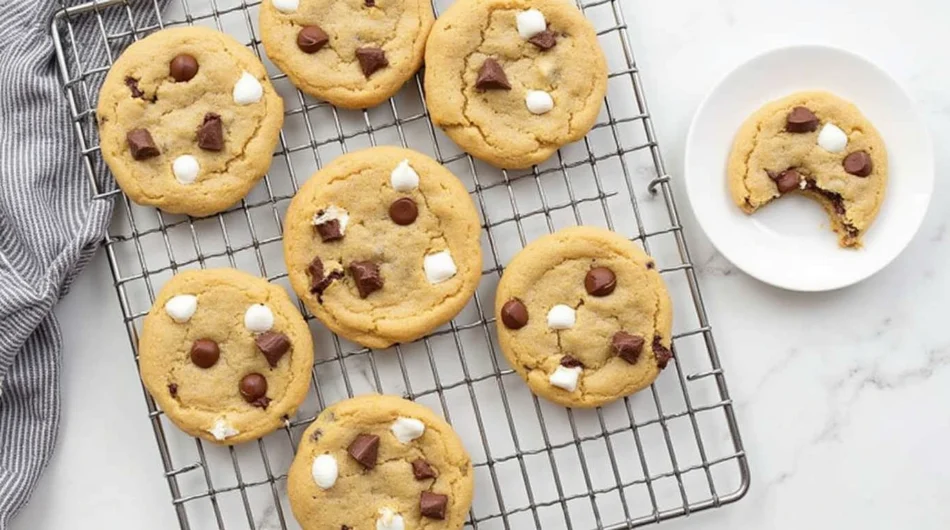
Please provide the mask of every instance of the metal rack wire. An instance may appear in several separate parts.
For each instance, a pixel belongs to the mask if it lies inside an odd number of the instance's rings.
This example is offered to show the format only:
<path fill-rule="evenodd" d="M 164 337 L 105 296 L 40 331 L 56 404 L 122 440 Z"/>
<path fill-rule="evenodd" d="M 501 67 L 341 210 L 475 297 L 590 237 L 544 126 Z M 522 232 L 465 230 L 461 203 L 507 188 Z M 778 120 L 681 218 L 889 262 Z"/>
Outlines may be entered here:
<path fill-rule="evenodd" d="M 169 423 L 146 392 L 145 399 L 180 528 L 294 529 L 283 482 L 302 430 L 328 402 L 371 391 L 400 394 L 439 410 L 459 431 L 476 464 L 476 497 L 466 528 L 629 528 L 657 522 L 732 503 L 744 496 L 750 482 L 747 462 L 726 384 L 630 45 L 620 0 L 591 0 L 577 4 L 595 25 L 610 66 L 608 96 L 597 124 L 585 140 L 563 148 L 552 160 L 523 172 L 498 171 L 468 157 L 430 124 L 418 76 L 385 105 L 365 111 L 343 111 L 303 95 L 264 56 L 256 27 L 258 0 L 97 0 L 76 5 L 64 5 L 51 22 L 59 72 L 95 200 L 115 200 L 116 211 L 104 245 L 134 353 L 142 320 L 163 282 L 182 269 L 232 265 L 287 286 L 281 250 L 281 218 L 300 181 L 337 154 L 376 144 L 396 144 L 427 152 L 465 181 L 481 214 L 486 264 L 476 296 L 455 320 L 420 341 L 382 351 L 366 350 L 330 334 L 308 315 L 317 348 L 311 396 L 284 429 L 255 443 L 224 449 L 184 435 Z M 98 88 L 112 61 L 128 43 L 160 28 L 184 24 L 209 25 L 241 39 L 262 58 L 286 104 L 286 121 L 270 173 L 239 206 L 207 219 L 192 219 L 134 205 L 112 185 L 99 152 L 94 109 Z M 674 298 L 674 361 L 649 390 L 595 411 L 570 411 L 536 399 L 500 356 L 494 336 L 493 293 L 504 264 L 533 237 L 572 224 L 599 224 L 629 236 L 654 256 Z M 79 48 L 77 35 L 98 34 L 97 49 Z"/>

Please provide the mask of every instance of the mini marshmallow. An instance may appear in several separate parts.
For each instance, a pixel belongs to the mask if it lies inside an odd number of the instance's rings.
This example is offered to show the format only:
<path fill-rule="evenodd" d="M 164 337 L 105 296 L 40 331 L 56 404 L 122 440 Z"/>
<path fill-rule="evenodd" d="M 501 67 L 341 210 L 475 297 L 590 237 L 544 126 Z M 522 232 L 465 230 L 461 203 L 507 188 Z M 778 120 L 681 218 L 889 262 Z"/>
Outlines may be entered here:
<path fill-rule="evenodd" d="M 338 477 L 338 465 L 335 457 L 329 454 L 323 454 L 315 458 L 312 465 L 312 476 L 315 483 L 322 489 L 328 489 L 335 485 Z"/>
<path fill-rule="evenodd" d="M 233 91 L 233 98 L 234 102 L 240 105 L 246 105 L 259 102 L 263 96 L 263 87 L 256 77 L 245 71 L 241 76 L 234 86 Z"/>
<path fill-rule="evenodd" d="M 197 308 L 197 297 L 193 295 L 176 295 L 167 301 L 164 307 L 167 314 L 177 323 L 183 323 L 188 321 L 193 315 Z"/>
<path fill-rule="evenodd" d="M 391 173 L 391 186 L 397 191 L 403 192 L 415 190 L 419 184 L 419 176 L 409 164 L 409 160 L 402 160 Z"/>
<path fill-rule="evenodd" d="M 219 418 L 215 422 L 212 428 L 207 430 L 215 439 L 215 440 L 222 441 L 241 433 L 236 429 L 223 418 Z"/>
<path fill-rule="evenodd" d="M 402 516 L 389 508 L 385 507 L 379 510 L 379 517 L 376 523 L 376 530 L 405 530 L 405 524 Z"/>
<path fill-rule="evenodd" d="M 175 177 L 178 182 L 184 185 L 191 184 L 195 182 L 200 171 L 199 161 L 193 155 L 183 155 L 178 157 L 174 160 L 172 168 Z"/>
<path fill-rule="evenodd" d="M 531 113 L 538 115 L 546 113 L 553 109 L 554 103 L 550 94 L 544 91 L 534 90 L 528 90 L 525 99 L 526 106 Z"/>
<path fill-rule="evenodd" d="M 253 332 L 260 333 L 269 331 L 274 326 L 274 316 L 271 310 L 265 304 L 253 304 L 247 308 L 244 318 L 244 324 L 247 329 Z"/>
<path fill-rule="evenodd" d="M 571 307 L 566 305 L 560 304 L 550 308 L 547 317 L 547 321 L 549 328 L 557 330 L 569 329 L 574 326 L 576 319 L 576 311 Z"/>
<path fill-rule="evenodd" d="M 337 220 L 339 222 L 340 230 L 340 234 L 343 235 L 349 219 L 348 211 L 333 205 L 331 205 L 324 209 L 322 215 L 315 215 L 312 222 L 314 226 L 326 223 L 333 220 Z"/>
<path fill-rule="evenodd" d="M 552 385 L 570 392 L 572 392 L 576 390 L 579 377 L 582 371 L 581 367 L 568 368 L 563 366 L 558 366 L 554 373 L 549 377 L 549 381 Z"/>
<path fill-rule="evenodd" d="M 423 435 L 425 431 L 425 425 L 421 420 L 410 418 L 400 417 L 391 425 L 391 430 L 394 436 L 403 444 L 407 444 Z"/>
<path fill-rule="evenodd" d="M 529 39 L 535 35 L 544 31 L 548 28 L 544 15 L 538 9 L 530 9 L 517 14 L 516 19 L 517 29 L 520 35 L 524 39 Z"/>
<path fill-rule="evenodd" d="M 829 123 L 823 126 L 818 136 L 817 142 L 820 147 L 827 151 L 834 153 L 842 152 L 846 149 L 848 142 L 848 138 L 844 131 L 833 124 Z"/>
<path fill-rule="evenodd" d="M 424 270 L 428 281 L 432 284 L 437 284 L 445 281 L 453 277 L 457 274 L 457 267 L 449 251 L 445 250 L 424 257 Z"/>
<path fill-rule="evenodd" d="M 299 4 L 299 0 L 273 0 L 273 4 L 276 9 L 284 13 L 289 13 L 293 12 L 297 10 Z"/>

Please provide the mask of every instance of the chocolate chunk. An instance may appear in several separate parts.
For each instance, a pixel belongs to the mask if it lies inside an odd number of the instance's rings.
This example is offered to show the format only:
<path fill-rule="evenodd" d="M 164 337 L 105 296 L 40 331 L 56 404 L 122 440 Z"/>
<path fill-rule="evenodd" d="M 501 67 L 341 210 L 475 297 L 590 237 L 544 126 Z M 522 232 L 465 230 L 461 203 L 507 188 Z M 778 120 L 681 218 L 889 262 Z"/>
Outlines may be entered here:
<path fill-rule="evenodd" d="M 329 242 L 343 239 L 343 234 L 341 229 L 341 225 L 338 219 L 331 219 L 327 221 L 316 225 L 314 225 L 323 242 Z M 318 212 L 318 216 L 323 214 L 322 212 Z"/>
<path fill-rule="evenodd" d="M 130 88 L 131 94 L 133 98 L 143 98 L 144 94 L 138 87 L 138 80 L 132 77 L 125 77 L 125 84 Z"/>
<path fill-rule="evenodd" d="M 515 330 L 520 329 L 526 325 L 528 321 L 528 311 L 525 305 L 522 301 L 513 298 L 509 300 L 502 306 L 501 313 L 501 318 L 503 323 L 507 328 Z"/>
<path fill-rule="evenodd" d="M 786 131 L 792 133 L 801 133 L 812 132 L 818 129 L 819 121 L 817 117 L 809 108 L 799 106 L 792 109 L 792 111 L 788 114 L 786 124 Z"/>
<path fill-rule="evenodd" d="M 384 283 L 377 264 L 369 261 L 363 261 L 359 262 L 354 262 L 349 265 L 349 270 L 354 279 L 361 298 L 366 298 L 372 293 L 382 288 Z"/>
<path fill-rule="evenodd" d="M 843 162 L 843 167 L 847 173 L 860 177 L 867 177 L 873 171 L 873 164 L 870 155 L 864 151 L 858 151 L 848 155 Z"/>
<path fill-rule="evenodd" d="M 367 7 L 375 7 L 375 0 L 365 0 L 363 4 Z"/>
<path fill-rule="evenodd" d="M 569 368 L 584 367 L 584 365 L 581 361 L 570 355 L 564 355 L 560 360 L 560 365 Z"/>
<path fill-rule="evenodd" d="M 589 270 L 585 278 L 585 288 L 588 293 L 593 296 L 601 297 L 609 295 L 615 290 L 616 284 L 616 277 L 611 269 L 604 267 L 597 267 Z"/>
<path fill-rule="evenodd" d="M 322 304 L 322 295 L 333 281 L 344 278 L 345 274 L 342 270 L 333 270 L 316 285 L 311 288 L 311 292 L 317 295 L 318 299 L 318 302 Z"/>
<path fill-rule="evenodd" d="M 139 128 L 141 129 L 134 129 L 127 133 L 127 140 L 133 159 L 140 161 L 160 155 L 159 150 L 155 144 L 148 130 Z"/>
<path fill-rule="evenodd" d="M 168 386 L 168 390 L 170 394 L 172 397 L 176 397 L 178 392 L 178 385 L 175 383 L 169 383 Z"/>
<path fill-rule="evenodd" d="M 418 458 L 411 463 L 414 477 L 418 480 L 422 480 L 436 478 L 437 474 L 430 464 L 424 458 Z"/>
<path fill-rule="evenodd" d="M 510 90 L 511 86 L 503 69 L 499 63 L 494 58 L 487 58 L 483 63 L 479 70 L 475 85 L 476 89 L 481 91 L 495 89 Z"/>
<path fill-rule="evenodd" d="M 289 350 L 291 345 L 288 337 L 282 333 L 278 332 L 269 331 L 259 335 L 255 338 L 255 342 L 258 348 L 266 358 L 270 367 L 275 367 L 283 355 Z"/>
<path fill-rule="evenodd" d="M 220 151 L 224 148 L 223 128 L 220 115 L 213 113 L 207 113 L 204 117 L 203 122 L 197 132 L 197 141 L 200 148 L 205 150 L 214 151 Z"/>
<path fill-rule="evenodd" d="M 673 357 L 672 351 L 661 344 L 661 336 L 655 336 L 652 345 L 653 350 L 659 369 L 665 369 L 668 363 Z"/>
<path fill-rule="evenodd" d="M 612 338 L 612 349 L 622 359 L 631 364 L 635 364 L 641 354 L 645 341 L 642 337 L 622 331 L 618 331 Z"/>
<path fill-rule="evenodd" d="M 398 225 L 405 226 L 413 223 L 416 219 L 418 215 L 418 209 L 414 200 L 408 197 L 403 197 L 395 201 L 390 205 L 389 214 L 392 220 Z"/>
<path fill-rule="evenodd" d="M 389 63 L 385 56 L 385 53 L 382 49 L 374 47 L 364 47 L 356 50 L 356 55 L 365 77 L 369 77 L 378 70 L 389 65 Z"/>
<path fill-rule="evenodd" d="M 171 77 L 177 82 L 185 82 L 190 80 L 197 74 L 199 66 L 197 61 L 193 56 L 185 54 L 179 54 L 170 63 L 169 68 Z"/>
<path fill-rule="evenodd" d="M 319 256 L 315 256 L 308 266 L 308 272 L 311 278 L 311 291 L 312 293 L 316 284 L 324 278 L 324 267 L 322 261 Z"/>
<path fill-rule="evenodd" d="M 300 50 L 307 54 L 311 54 L 315 53 L 324 47 L 329 41 L 329 37 L 318 25 L 304 26 L 298 33 L 297 40 L 297 44 Z"/>
<path fill-rule="evenodd" d="M 216 364 L 220 355 L 219 347 L 215 341 L 207 339 L 199 339 L 194 342 L 190 351 L 190 356 L 193 363 L 198 366 L 206 369 L 211 367 Z"/>
<path fill-rule="evenodd" d="M 252 406 L 266 410 L 272 400 L 265 396 L 263 396 L 249 403 L 252 405 Z"/>
<path fill-rule="evenodd" d="M 373 469 L 376 465 L 380 438 L 376 435 L 366 434 L 359 434 L 348 447 L 348 453 L 366 469 Z"/>
<path fill-rule="evenodd" d="M 251 373 L 243 377 L 239 384 L 239 391 L 243 398 L 249 403 L 253 403 L 265 396 L 268 388 L 267 380 L 264 376 L 258 373 Z"/>
<path fill-rule="evenodd" d="M 448 497 L 445 495 L 433 493 L 424 490 L 420 495 L 420 511 L 422 515 L 429 518 L 441 520 L 445 518 L 445 514 L 448 501 Z"/>
<path fill-rule="evenodd" d="M 527 40 L 529 42 L 542 50 L 548 50 L 556 45 L 556 34 L 548 29 L 536 34 Z"/>
<path fill-rule="evenodd" d="M 799 188 L 802 179 L 800 174 L 794 169 L 788 169 L 777 174 L 769 172 L 769 176 L 776 184 L 780 193 L 786 193 Z"/>

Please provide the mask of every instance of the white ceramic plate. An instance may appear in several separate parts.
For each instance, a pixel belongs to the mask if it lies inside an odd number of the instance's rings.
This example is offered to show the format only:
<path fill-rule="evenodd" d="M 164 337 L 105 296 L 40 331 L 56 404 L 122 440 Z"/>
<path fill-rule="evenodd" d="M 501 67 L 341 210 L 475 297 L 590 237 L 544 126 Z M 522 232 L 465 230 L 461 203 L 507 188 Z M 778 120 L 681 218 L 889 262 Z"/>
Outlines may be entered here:
<path fill-rule="evenodd" d="M 709 94 L 696 113 L 687 138 L 684 175 L 689 201 L 702 228 L 722 255 L 750 275 L 772 285 L 796 291 L 824 291 L 844 287 L 863 280 L 886 266 L 908 245 L 923 220 L 932 193 L 934 174 L 933 146 L 927 128 L 906 92 L 887 73 L 863 58 L 846 51 L 823 46 L 805 45 L 772 50 L 749 61 L 726 76 Z M 889 156 L 889 176 L 886 194 L 879 216 L 863 238 L 864 248 L 856 250 L 838 248 L 836 234 L 830 230 L 828 218 L 817 202 L 798 196 L 783 197 L 749 217 L 736 207 L 729 196 L 725 172 L 734 136 L 746 118 L 767 102 L 801 90 L 825 89 L 855 103 L 882 134 Z"/>

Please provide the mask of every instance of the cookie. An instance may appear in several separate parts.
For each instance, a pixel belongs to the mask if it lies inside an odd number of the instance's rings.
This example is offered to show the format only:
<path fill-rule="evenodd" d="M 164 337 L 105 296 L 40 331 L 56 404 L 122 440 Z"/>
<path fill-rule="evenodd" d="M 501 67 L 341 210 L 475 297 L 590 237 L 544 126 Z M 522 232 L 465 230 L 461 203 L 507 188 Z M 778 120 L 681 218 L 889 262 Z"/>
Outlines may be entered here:
<path fill-rule="evenodd" d="M 432 121 L 468 153 L 498 167 L 525 168 L 544 161 L 563 145 L 582 139 L 594 124 L 606 92 L 608 68 L 594 28 L 574 5 L 566 0 L 458 0 L 439 17 L 427 41 L 425 78 L 426 100 Z"/>
<path fill-rule="evenodd" d="M 289 416 L 293 415 L 308 391 L 313 360 L 313 345 L 308 326 L 292 301 L 283 289 L 260 278 L 232 269 L 211 269 L 182 272 L 176 275 L 162 288 L 144 321 L 139 346 L 141 376 L 145 386 L 168 418 L 185 432 L 218 444 L 231 445 L 260 438 L 280 427 Z"/>
<path fill-rule="evenodd" d="M 650 385 L 671 359 L 672 306 L 667 290 L 653 260 L 634 244 L 616 233 L 596 227 L 572 227 L 543 237 L 527 245 L 507 266 L 497 289 L 495 311 L 499 344 L 512 367 L 523 377 L 534 393 L 561 405 L 573 407 L 596 407 L 634 393 Z"/>
<path fill-rule="evenodd" d="M 749 214 L 787 193 L 800 194 L 817 200 L 827 212 L 841 247 L 861 247 L 863 236 L 875 219 L 884 199 L 888 173 L 888 160 L 885 145 L 879 133 L 855 105 L 828 92 L 800 92 L 768 104 L 749 117 L 739 130 L 729 160 L 727 174 L 732 197 L 737 206 Z"/>
<path fill-rule="evenodd" d="M 269 81 L 264 67 L 251 51 L 227 35 L 201 26 L 160 30 L 129 46 L 114 63 L 101 87 L 97 111 L 102 155 L 123 191 L 136 203 L 155 206 L 170 213 L 206 216 L 222 211 L 244 197 L 266 172 L 269 167 L 283 121 L 283 102 Z"/>
<path fill-rule="evenodd" d="M 267 55 L 300 90 L 340 107 L 355 109 L 375 106 L 392 96 L 412 77 L 422 64 L 425 42 L 434 20 L 431 3 L 427 0 L 271 0 L 263 0 L 260 10 L 260 23 L 262 39 Z"/>
<path fill-rule="evenodd" d="M 473 295 L 481 274 L 480 223 L 473 202 L 461 182 L 438 162 L 411 150 L 392 147 L 376 147 L 341 156 L 315 174 L 301 187 L 288 208 L 284 225 L 284 253 L 291 285 L 308 309 L 332 331 L 372 349 L 415 340 L 454 317 Z"/>
<path fill-rule="evenodd" d="M 458 436 L 446 422 L 426 407 L 394 396 L 367 395 L 340 402 L 324 410 L 304 433 L 288 475 L 287 484 L 291 507 L 298 522 L 304 530 L 333 530 L 350 529 L 403 530 L 408 529 L 457 530 L 462 528 L 472 501 L 474 482 L 472 463 Z"/>

